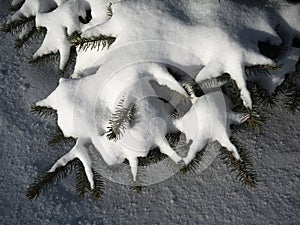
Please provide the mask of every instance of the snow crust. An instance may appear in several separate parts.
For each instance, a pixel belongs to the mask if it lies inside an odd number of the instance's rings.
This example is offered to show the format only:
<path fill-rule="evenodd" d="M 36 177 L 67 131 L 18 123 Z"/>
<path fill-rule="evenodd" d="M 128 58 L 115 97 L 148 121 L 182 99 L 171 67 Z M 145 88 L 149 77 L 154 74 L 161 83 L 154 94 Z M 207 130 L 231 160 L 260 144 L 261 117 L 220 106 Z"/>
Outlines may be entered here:
<path fill-rule="evenodd" d="M 119 99 L 125 94 L 125 107 L 146 95 L 151 95 L 156 92 L 149 83 L 149 79 L 168 86 L 182 95 L 188 97 L 184 90 L 168 72 L 165 66 L 158 63 L 144 63 L 121 69 L 113 76 L 102 68 L 109 64 L 110 57 L 106 57 L 123 46 L 131 43 L 155 40 L 177 44 L 192 52 L 199 60 L 195 61 L 194 57 L 175 57 L 172 48 L 165 53 L 170 59 L 171 63 L 194 68 L 198 65 L 199 71 L 190 75 L 198 83 L 228 73 L 238 86 L 244 104 L 247 108 L 252 109 L 251 97 L 246 85 L 245 66 L 283 64 L 282 68 L 271 79 L 259 78 L 258 81 L 271 92 L 282 82 L 285 74 L 294 71 L 300 53 L 299 49 L 291 46 L 293 39 L 299 35 L 299 16 L 300 6 L 276 1 L 270 1 L 261 7 L 252 6 L 247 0 L 244 4 L 238 1 L 169 1 L 136 1 L 130 0 L 113 2 L 112 7 L 113 15 L 111 19 L 107 14 L 108 1 L 89 0 L 85 1 L 72 0 L 66 1 L 57 1 L 57 8 L 49 12 L 50 5 L 37 0 L 28 0 L 11 19 L 15 19 L 22 15 L 27 16 L 36 15 L 36 26 L 47 27 L 47 34 L 42 45 L 33 56 L 36 57 L 53 52 L 59 51 L 61 57 L 60 68 L 64 67 L 68 59 L 71 45 L 67 38 L 75 31 L 79 31 L 83 37 L 96 37 L 100 35 L 116 36 L 116 40 L 109 49 L 99 53 L 95 51 L 80 52 L 72 79 L 61 79 L 58 88 L 47 98 L 36 104 L 53 108 L 58 111 L 58 124 L 66 136 L 79 138 L 74 149 L 78 149 L 82 141 L 88 139 L 102 155 L 108 164 L 120 163 L 124 158 L 129 159 L 135 181 L 137 172 L 136 168 L 138 156 L 145 156 L 153 145 L 159 145 L 162 151 L 176 162 L 182 160 L 173 151 L 163 137 L 173 124 L 163 103 L 146 100 L 139 102 L 139 108 L 146 110 L 140 126 L 128 130 L 136 130 L 135 135 L 147 136 L 144 131 L 145 123 L 151 121 L 152 116 L 158 115 L 166 121 L 166 127 L 149 125 L 156 135 L 149 140 L 143 139 L 142 144 L 134 142 L 125 133 L 123 141 L 130 146 L 137 147 L 141 152 L 128 151 L 120 142 L 108 142 L 105 136 L 107 125 Z M 206 101 L 200 99 L 195 101 L 191 111 L 184 115 L 181 121 L 184 125 L 182 129 L 193 141 L 198 140 L 184 160 L 188 164 L 197 151 L 209 141 L 216 140 L 233 152 L 239 160 L 235 147 L 229 142 L 230 130 L 228 125 L 232 122 L 242 122 L 229 108 L 228 115 L 220 105 L 209 105 L 213 111 L 206 111 L 208 106 Z M 268 41 L 275 46 L 283 44 L 286 48 L 276 63 L 260 53 L 258 46 L 259 41 Z M 195 124 L 190 124 L 193 117 L 201 114 L 202 118 L 200 124 L 202 137 L 195 137 Z M 92 19 L 88 24 L 81 24 L 77 17 L 87 17 L 86 9 L 91 9 Z M 85 156 L 80 158 L 78 152 L 77 156 L 83 161 L 87 174 L 90 170 L 89 158 Z M 63 164 L 72 157 L 65 156 L 53 166 L 53 169 Z M 146 49 L 134 49 L 128 53 L 129 58 L 133 51 L 152 51 L 150 43 Z M 279 23 L 279 31 L 274 30 Z M 213 95 L 208 95 L 214 103 Z M 212 132 L 211 123 L 215 127 Z M 108 149 L 115 149 L 108 153 Z M 99 120 L 95 121 L 96 114 Z M 47 8 L 42 11 L 42 6 Z M 163 56 L 159 61 L 164 61 Z"/>

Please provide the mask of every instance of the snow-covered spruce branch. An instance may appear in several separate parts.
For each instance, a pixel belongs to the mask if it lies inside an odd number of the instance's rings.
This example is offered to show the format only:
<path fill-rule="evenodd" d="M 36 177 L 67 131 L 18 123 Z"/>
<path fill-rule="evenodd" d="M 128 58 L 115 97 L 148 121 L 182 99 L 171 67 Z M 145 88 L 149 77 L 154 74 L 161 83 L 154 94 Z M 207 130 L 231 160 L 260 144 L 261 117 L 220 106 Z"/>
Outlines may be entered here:
<path fill-rule="evenodd" d="M 41 116 L 50 114 L 49 107 L 56 110 L 60 132 L 53 139 L 61 141 L 66 137 L 76 139 L 76 143 L 71 151 L 57 161 L 45 178 L 50 182 L 57 171 L 69 170 L 65 166 L 77 157 L 81 162 L 86 176 L 84 179 L 82 167 L 77 176 L 82 178 L 77 185 L 81 196 L 88 189 L 97 189 L 97 176 L 94 172 L 95 164 L 87 146 L 92 146 L 107 165 L 126 164 L 130 165 L 134 186 L 140 187 L 137 182 L 139 177 L 138 166 L 160 162 L 167 157 L 176 163 L 185 164 L 181 171 L 196 171 L 201 164 L 206 145 L 217 140 L 222 146 L 221 155 L 227 165 L 238 172 L 238 178 L 243 185 L 256 186 L 256 175 L 248 152 L 231 138 L 231 132 L 246 128 L 257 128 L 262 125 L 266 117 L 262 105 L 272 108 L 281 96 L 290 110 L 295 111 L 299 110 L 299 63 L 300 17 L 300 5 L 284 1 L 261 3 L 256 7 L 246 1 L 235 1 L 185 0 L 183 5 L 181 1 L 163 0 L 153 0 L 150 5 L 148 0 L 109 1 L 105 0 L 72 0 L 47 2 L 40 0 L 13 0 L 12 7 L 15 12 L 10 21 L 2 29 L 13 34 L 19 33 L 18 46 L 33 42 L 39 28 L 47 29 L 42 44 L 33 57 L 32 62 L 43 62 L 47 61 L 59 63 L 59 69 L 79 79 L 62 79 L 56 90 L 45 99 L 36 103 L 36 113 Z M 102 69 L 113 64 L 108 56 L 115 52 L 120 63 L 129 59 L 137 52 L 146 52 L 137 61 L 141 62 L 154 52 L 164 49 L 155 62 L 134 63 L 129 67 L 114 68 L 113 75 Z M 176 132 L 184 134 L 188 152 L 183 156 L 176 153 L 177 137 Z M 139 120 L 131 120 L 131 108 L 134 104 L 139 108 Z M 133 43 L 137 43 L 122 54 L 118 55 L 118 49 Z M 116 113 L 115 104 L 125 92 L 124 101 Z M 217 104 L 219 98 L 217 90 L 221 90 L 226 104 Z M 176 65 L 181 68 L 173 74 L 169 65 Z M 90 110 L 96 107 L 95 102 L 99 103 L 95 109 L 97 125 Z M 191 54 L 175 51 L 178 46 L 182 49 L 187 49 Z M 135 136 L 146 138 L 143 144 L 134 139 Z M 164 48 L 164 44 L 174 43 L 174 49 Z M 145 93 L 151 95 L 156 92 L 157 98 L 145 98 Z M 173 9 L 179 9 L 184 15 L 174 15 Z M 125 145 L 138 149 L 138 153 L 134 153 Z M 118 141 L 109 140 L 107 133 L 112 135 L 113 139 L 119 137 Z M 159 41 L 160 45 L 154 47 L 153 40 Z M 103 80 L 108 81 L 105 86 L 101 86 Z M 45 187 L 37 182 L 38 189 Z M 145 41 L 143 47 L 137 44 Z"/>

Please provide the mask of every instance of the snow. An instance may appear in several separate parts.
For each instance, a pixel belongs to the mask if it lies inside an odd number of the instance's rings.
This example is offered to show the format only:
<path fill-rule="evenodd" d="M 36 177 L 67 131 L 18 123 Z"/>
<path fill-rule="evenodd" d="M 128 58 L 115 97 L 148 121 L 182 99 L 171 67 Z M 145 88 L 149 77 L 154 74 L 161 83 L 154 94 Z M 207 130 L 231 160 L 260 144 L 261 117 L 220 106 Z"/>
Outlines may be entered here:
<path fill-rule="evenodd" d="M 299 197 L 298 191 L 300 182 L 299 173 L 299 153 L 298 149 L 299 135 L 299 116 L 288 114 L 280 108 L 267 111 L 271 119 L 262 129 L 259 134 L 242 133 L 239 136 L 252 151 L 261 182 L 256 190 L 242 189 L 236 181 L 230 174 L 218 158 L 204 173 L 193 175 L 181 176 L 177 175 L 162 183 L 148 187 L 142 195 L 135 194 L 125 186 L 117 186 L 113 183 L 108 183 L 104 197 L 99 203 L 95 203 L 88 199 L 83 200 L 77 197 L 73 182 L 69 180 L 56 186 L 43 196 L 33 202 L 26 200 L 25 189 L 31 183 L 38 173 L 44 172 L 49 161 L 55 161 L 57 156 L 57 150 L 48 147 L 46 138 L 53 129 L 53 123 L 36 118 L 29 113 L 29 106 L 38 100 L 43 98 L 55 88 L 58 79 L 51 67 L 33 68 L 27 65 L 25 58 L 25 53 L 20 53 L 12 48 L 10 36 L 1 34 L 2 41 L 1 48 L 1 77 L 0 89 L 1 97 L 0 126 L 2 139 L 1 144 L 1 193 L 0 224 L 7 224 L 124 224 L 186 224 L 200 223 L 207 224 L 299 224 Z M 6 10 L 0 9 L 2 22 L 4 21 Z M 3 8 L 8 9 L 8 2 L 3 2 Z M 61 154 L 68 151 L 68 148 L 63 148 Z M 41 76 L 41 74 L 50 74 L 53 76 Z M 26 56 L 33 54 L 27 50 Z"/>

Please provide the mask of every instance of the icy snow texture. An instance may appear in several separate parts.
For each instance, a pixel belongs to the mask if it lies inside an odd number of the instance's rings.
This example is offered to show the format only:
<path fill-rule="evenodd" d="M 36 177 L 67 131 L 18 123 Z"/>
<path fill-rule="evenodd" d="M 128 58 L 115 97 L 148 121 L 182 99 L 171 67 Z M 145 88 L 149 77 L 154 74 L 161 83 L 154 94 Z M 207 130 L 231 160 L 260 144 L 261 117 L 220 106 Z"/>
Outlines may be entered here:
<path fill-rule="evenodd" d="M 99 136 L 104 135 L 103 131 L 114 108 L 111 103 L 115 104 L 123 91 L 113 94 L 111 89 L 104 91 L 100 99 L 101 107 L 100 118 L 103 122 L 99 132 L 95 127 L 94 117 L 90 113 L 97 99 L 99 84 L 112 74 L 101 73 L 101 68 L 97 71 L 98 66 L 107 64 L 106 55 L 111 52 L 126 44 L 139 41 L 158 40 L 177 44 L 190 51 L 200 60 L 195 62 L 194 58 L 175 56 L 173 50 L 165 53 L 174 61 L 171 63 L 192 68 L 196 66 L 204 68 L 193 74 L 193 78 L 198 82 L 227 73 L 235 80 L 241 92 L 241 96 L 245 106 L 251 109 L 252 104 L 249 92 L 246 87 L 245 66 L 265 64 L 275 65 L 273 61 L 260 54 L 257 46 L 259 41 L 269 40 L 271 44 L 279 45 L 283 42 L 287 50 L 281 54 L 278 63 L 285 65 L 272 79 L 264 80 L 264 85 L 271 92 L 281 83 L 285 74 L 293 71 L 299 56 L 299 50 L 290 46 L 294 37 L 299 34 L 299 14 L 300 6 L 270 1 L 264 8 L 253 7 L 233 1 L 221 1 L 220 3 L 213 1 L 141 1 L 126 0 L 112 4 L 113 15 L 111 19 L 106 16 L 106 1 L 97 4 L 93 1 L 78 1 L 74 0 L 59 2 L 56 9 L 48 13 L 41 12 L 40 1 L 29 1 L 35 6 L 30 9 L 22 8 L 21 12 L 26 16 L 36 14 L 36 25 L 47 27 L 47 35 L 40 49 L 35 53 L 34 57 L 53 52 L 59 51 L 61 55 L 60 68 L 63 68 L 67 61 L 70 47 L 67 36 L 76 30 L 82 32 L 84 37 L 90 37 L 102 35 L 113 35 L 118 37 L 109 50 L 101 53 L 96 52 L 80 53 L 74 75 L 80 71 L 91 72 L 95 75 L 79 79 L 62 81 L 56 91 L 38 104 L 52 107 L 58 111 L 58 123 L 65 135 L 80 138 L 90 138 L 93 144 L 97 146 Z M 140 79 L 139 75 L 144 66 L 133 67 L 130 80 L 120 80 L 121 88 L 127 86 L 136 79 Z M 76 18 L 84 16 L 88 7 L 91 8 L 93 19 L 86 25 L 80 24 Z M 127 104 L 134 102 L 135 90 L 143 89 L 150 84 L 146 82 L 132 89 L 131 93 L 126 93 Z M 160 83 L 167 77 L 156 77 L 149 68 L 143 72 L 151 76 Z M 226 121 L 225 131 L 227 138 L 231 135 Z M 217 107 L 216 111 L 219 119 L 224 112 Z M 86 63 L 87 55 L 93 58 L 91 64 Z M 278 33 L 274 30 L 277 24 L 281 25 Z M 81 127 L 80 134 L 73 126 Z M 150 44 L 144 51 L 150 51 L 152 46 Z M 180 89 L 179 85 L 174 84 L 172 88 Z M 122 151 L 125 158 L 133 157 L 124 154 L 124 147 Z M 99 12 L 100 16 L 96 17 L 94 12 Z M 235 152 L 234 147 L 226 147 Z M 144 146 L 143 150 L 148 151 L 148 147 Z M 127 74 L 125 70 L 119 73 Z M 64 20 L 57 20 L 57 18 L 64 18 Z M 173 9 L 182 10 L 177 12 Z M 179 92 L 184 95 L 183 90 Z M 178 17 L 179 13 L 183 16 Z M 162 136 L 161 132 L 158 136 Z M 100 148 L 96 148 L 101 152 Z"/>

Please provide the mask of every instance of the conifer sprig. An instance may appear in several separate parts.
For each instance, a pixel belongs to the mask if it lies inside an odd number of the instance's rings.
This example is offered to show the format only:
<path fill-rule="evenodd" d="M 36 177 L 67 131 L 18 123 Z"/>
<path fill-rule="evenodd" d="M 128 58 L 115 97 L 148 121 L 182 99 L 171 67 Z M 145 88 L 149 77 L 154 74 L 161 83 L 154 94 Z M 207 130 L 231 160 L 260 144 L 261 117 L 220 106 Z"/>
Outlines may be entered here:
<path fill-rule="evenodd" d="M 164 160 L 167 158 L 167 155 L 164 154 L 160 152 L 159 148 L 153 148 L 155 149 L 151 149 L 146 157 L 138 157 L 138 166 L 147 166 L 155 164 Z"/>
<path fill-rule="evenodd" d="M 182 116 L 189 110 L 192 105 L 192 104 L 189 98 L 178 92 L 169 88 L 168 86 L 159 84 L 158 82 L 154 80 L 150 80 L 149 82 L 158 96 L 160 98 L 170 103 L 174 108 L 175 109 L 171 112 L 171 116 L 175 118 L 178 118 Z"/>
<path fill-rule="evenodd" d="M 300 90 L 299 90 L 295 87 L 287 94 L 286 95 L 286 108 L 292 112 L 293 113 L 300 111 Z"/>
<path fill-rule="evenodd" d="M 103 178 L 100 173 L 99 174 L 96 170 L 92 170 L 94 178 L 94 188 L 95 189 L 91 190 L 90 195 L 91 196 L 93 200 L 99 200 L 101 197 L 102 196 L 105 183 L 104 184 Z"/>
<path fill-rule="evenodd" d="M 28 27 L 35 27 L 35 17 L 33 16 L 27 17 L 23 16 L 16 20 L 10 21 L 12 22 L 7 23 L 2 26 L 2 31 L 8 33 L 16 34 L 22 31 Z"/>
<path fill-rule="evenodd" d="M 73 73 L 76 63 L 77 58 L 77 54 L 76 47 L 72 46 L 71 46 L 68 60 L 66 64 L 62 70 L 60 70 L 61 76 L 65 77 L 67 73 L 68 75 L 69 73 L 69 75 Z"/>
<path fill-rule="evenodd" d="M 39 195 L 47 190 L 51 184 L 56 183 L 62 179 L 66 178 L 74 169 L 76 165 L 76 163 L 78 159 L 75 159 L 69 162 L 65 166 L 57 168 L 54 172 L 47 172 L 43 175 L 40 176 L 36 178 L 34 182 L 28 187 L 26 197 L 31 200 L 36 199 Z"/>
<path fill-rule="evenodd" d="M 44 65 L 50 63 L 57 63 L 55 64 L 59 63 L 60 59 L 60 55 L 59 52 L 53 53 L 52 51 L 51 53 L 45 54 L 41 56 L 38 56 L 29 60 L 28 62 L 31 64 L 38 65 Z"/>
<path fill-rule="evenodd" d="M 57 127 L 55 133 L 53 134 L 48 142 L 48 143 L 50 146 L 61 145 L 75 145 L 76 139 L 75 139 L 72 137 L 65 137 L 63 133 L 59 127 Z"/>
<path fill-rule="evenodd" d="M 236 160 L 232 152 L 228 151 L 227 149 L 222 147 L 220 150 L 220 157 L 221 159 L 226 165 L 230 170 L 230 172 L 234 172 L 236 173 L 236 177 L 243 187 L 245 186 L 252 187 L 256 187 L 258 182 L 257 174 L 253 166 L 251 154 L 239 143 L 233 138 L 231 138 L 231 142 L 236 146 L 238 151 L 241 158 L 241 160 Z"/>
<path fill-rule="evenodd" d="M 276 71 L 280 70 L 281 66 L 282 65 L 254 65 L 252 66 L 246 66 L 245 69 L 246 74 L 249 75 L 253 74 L 258 76 L 259 75 L 271 76 L 270 70 L 275 71 Z"/>
<path fill-rule="evenodd" d="M 107 7 L 107 15 L 108 17 L 112 17 L 113 16 L 112 5 L 112 4 L 111 1 Z"/>
<path fill-rule="evenodd" d="M 85 172 L 84 167 L 82 163 L 77 163 L 77 165 L 75 169 L 75 180 L 77 193 L 78 193 L 80 197 L 85 197 L 85 194 L 89 192 L 90 190 L 90 184 L 88 180 Z"/>
<path fill-rule="evenodd" d="M 31 108 L 31 113 L 32 113 L 40 117 L 45 118 L 54 118 L 56 119 L 57 117 L 57 113 L 55 109 L 54 111 L 54 109 L 43 106 L 32 105 Z"/>
<path fill-rule="evenodd" d="M 47 31 L 46 28 L 40 28 L 32 27 L 23 37 L 19 38 L 15 41 L 15 46 L 16 48 L 20 48 L 28 46 L 39 39 L 40 39 L 45 36 Z"/>
<path fill-rule="evenodd" d="M 196 155 L 189 164 L 185 166 L 180 169 L 180 173 L 184 174 L 188 172 L 192 172 L 195 173 L 199 168 L 203 158 L 205 152 L 205 148 L 202 149 L 202 150 L 196 153 Z"/>
<path fill-rule="evenodd" d="M 100 35 L 96 37 L 87 38 L 83 37 L 81 37 L 80 33 L 76 32 L 74 32 L 69 38 L 69 40 L 74 46 L 78 48 L 79 52 L 81 50 L 85 51 L 89 49 L 91 50 L 97 48 L 97 52 L 98 51 L 101 49 L 103 50 L 106 46 L 108 49 L 111 45 L 116 39 L 115 37 L 108 35 Z"/>
<path fill-rule="evenodd" d="M 124 107 L 125 98 L 123 97 L 119 102 L 116 108 L 116 110 L 112 115 L 109 121 L 109 124 L 107 128 L 108 130 L 107 135 L 106 135 L 109 140 L 113 140 L 116 141 L 122 137 L 124 132 L 129 125 L 129 123 L 133 121 L 135 117 L 137 110 L 137 106 L 134 104 L 128 107 Z"/>
<path fill-rule="evenodd" d="M 57 184 L 60 180 L 64 179 L 74 171 L 76 172 L 75 177 L 76 185 L 76 189 L 80 197 L 85 197 L 85 194 L 88 193 L 92 199 L 97 200 L 101 197 L 103 193 L 104 185 L 103 177 L 98 173 L 93 170 L 94 180 L 94 184 L 95 186 L 93 190 L 91 190 L 90 185 L 85 172 L 84 167 L 80 160 L 76 158 L 68 163 L 64 166 L 58 168 L 53 172 L 48 172 L 36 178 L 34 182 L 28 187 L 26 195 L 28 199 L 32 200 L 37 198 L 41 194 L 45 192 L 52 184 Z"/>

